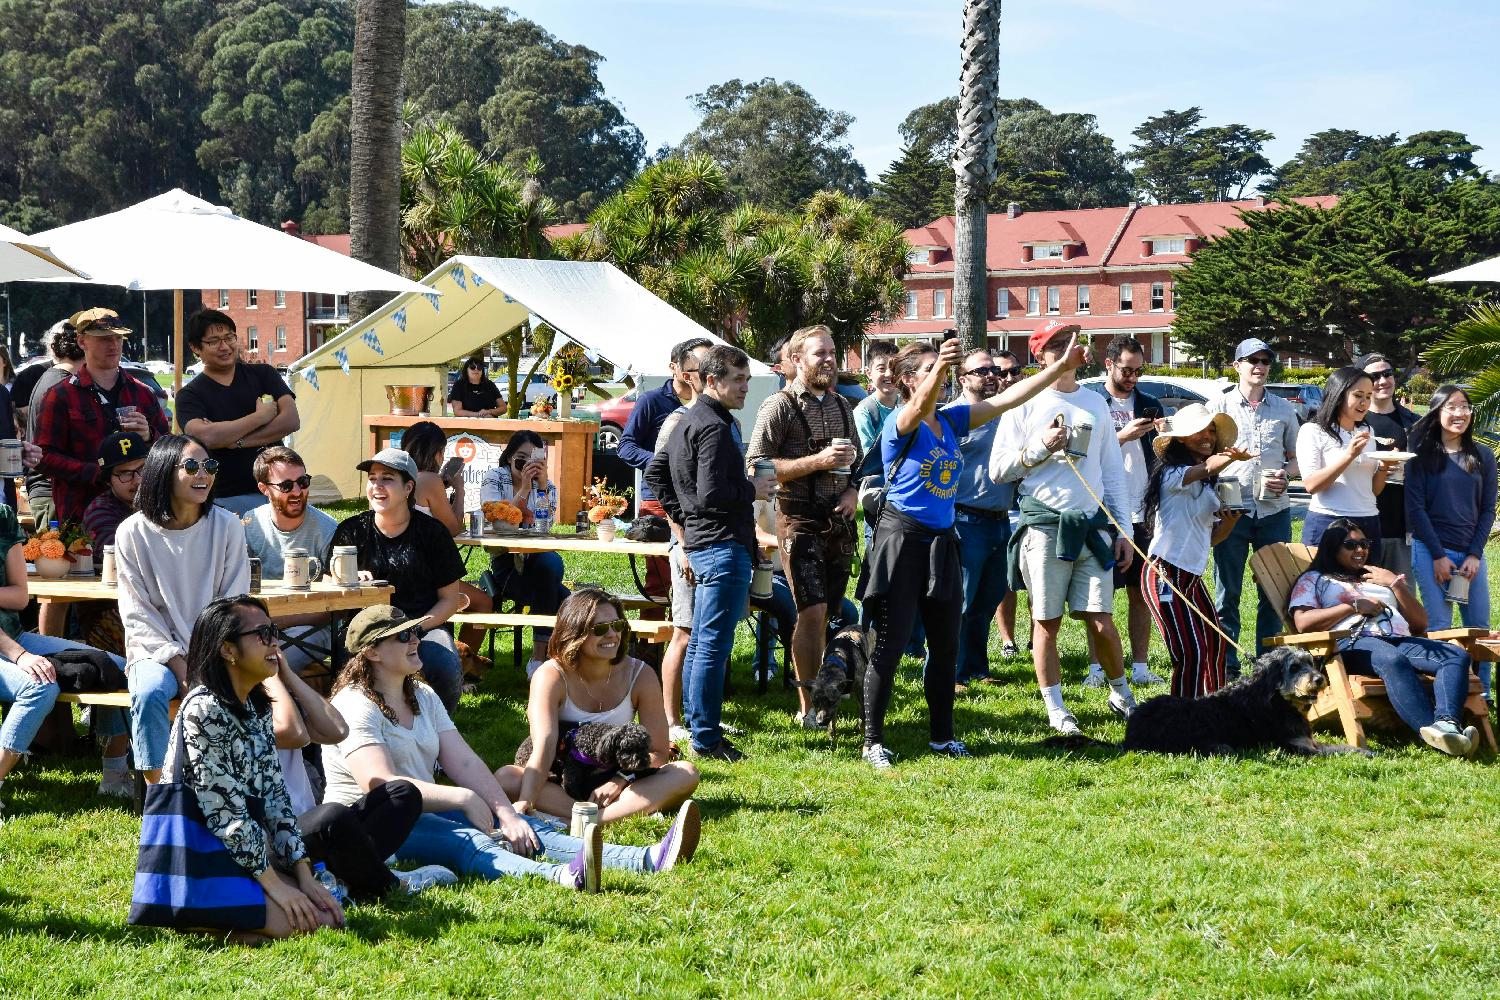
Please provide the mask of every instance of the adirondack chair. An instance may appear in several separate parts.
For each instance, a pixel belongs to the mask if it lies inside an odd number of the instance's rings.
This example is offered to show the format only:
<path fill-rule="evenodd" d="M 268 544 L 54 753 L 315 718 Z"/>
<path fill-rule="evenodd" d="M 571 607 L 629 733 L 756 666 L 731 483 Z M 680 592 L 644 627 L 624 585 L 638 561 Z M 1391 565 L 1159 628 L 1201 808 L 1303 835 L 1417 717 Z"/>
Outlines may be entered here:
<path fill-rule="evenodd" d="M 1362 747 L 1366 746 L 1365 727 L 1397 728 L 1401 725 L 1386 696 L 1384 683 L 1377 677 L 1351 673 L 1344 667 L 1337 643 L 1351 634 L 1346 630 L 1297 633 L 1286 606 L 1294 583 L 1309 567 L 1316 550 L 1300 543 L 1274 543 L 1254 552 L 1250 560 L 1252 577 L 1274 607 L 1288 632 L 1265 640 L 1268 646 L 1286 645 L 1306 650 L 1323 662 L 1331 682 L 1308 710 L 1309 721 L 1315 726 L 1337 717 L 1348 743 Z M 1480 732 L 1484 744 L 1493 753 L 1497 743 L 1477 675 L 1472 677 L 1464 711 Z M 1495 655 L 1477 641 L 1488 634 L 1485 629 L 1455 628 L 1427 633 L 1427 638 L 1453 642 L 1463 647 L 1475 659 L 1495 659 Z"/>

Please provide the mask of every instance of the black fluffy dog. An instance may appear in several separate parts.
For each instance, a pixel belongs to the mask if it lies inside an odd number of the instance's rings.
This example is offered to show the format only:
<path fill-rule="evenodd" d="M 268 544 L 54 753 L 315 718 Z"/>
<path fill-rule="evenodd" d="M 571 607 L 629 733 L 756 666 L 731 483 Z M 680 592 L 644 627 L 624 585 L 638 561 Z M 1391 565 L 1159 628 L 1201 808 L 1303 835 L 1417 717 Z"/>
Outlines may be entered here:
<path fill-rule="evenodd" d="M 561 734 L 550 772 L 559 779 L 564 790 L 574 800 L 585 800 L 601 785 L 619 773 L 639 776 L 650 772 L 650 736 L 646 729 L 639 724 L 613 725 L 602 723 L 584 723 Z M 524 766 L 531 758 L 532 742 L 529 736 L 518 748 L 515 759 L 517 765 Z"/>
<path fill-rule="evenodd" d="M 1272 747 L 1303 755 L 1323 755 L 1355 752 L 1373 755 L 1365 749 L 1343 745 L 1322 744 L 1314 740 L 1304 710 L 1328 684 L 1327 676 L 1306 651 L 1281 646 L 1257 659 L 1253 675 L 1198 700 L 1163 694 L 1145 701 L 1132 714 L 1126 724 L 1125 749 L 1169 753 L 1217 754 Z"/>
<path fill-rule="evenodd" d="M 823 663 L 811 682 L 794 681 L 794 685 L 809 688 L 816 722 L 826 728 L 831 741 L 836 738 L 836 725 L 840 700 L 853 695 L 860 703 L 860 715 L 862 719 L 862 696 L 865 675 L 869 664 L 870 643 L 865 632 L 857 627 L 849 627 L 837 633 L 827 644 Z"/>

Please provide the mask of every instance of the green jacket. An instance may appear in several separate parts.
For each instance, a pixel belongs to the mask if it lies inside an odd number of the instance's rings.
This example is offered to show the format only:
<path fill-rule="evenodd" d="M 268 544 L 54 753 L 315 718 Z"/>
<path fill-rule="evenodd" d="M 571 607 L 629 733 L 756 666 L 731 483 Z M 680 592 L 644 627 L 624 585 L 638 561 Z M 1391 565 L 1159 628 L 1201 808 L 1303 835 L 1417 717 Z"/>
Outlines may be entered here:
<path fill-rule="evenodd" d="M 1055 511 L 1029 496 L 1023 496 L 1019 502 L 1020 518 L 1009 540 L 1007 554 L 1007 567 L 1010 586 L 1014 590 L 1024 586 L 1020 570 L 1020 543 L 1029 527 L 1057 527 L 1056 557 L 1063 561 L 1076 561 L 1085 545 L 1105 569 L 1111 569 L 1115 562 L 1111 544 L 1099 535 L 1099 529 L 1104 529 L 1113 535 L 1113 529 L 1102 506 L 1090 518 L 1077 511 Z"/>

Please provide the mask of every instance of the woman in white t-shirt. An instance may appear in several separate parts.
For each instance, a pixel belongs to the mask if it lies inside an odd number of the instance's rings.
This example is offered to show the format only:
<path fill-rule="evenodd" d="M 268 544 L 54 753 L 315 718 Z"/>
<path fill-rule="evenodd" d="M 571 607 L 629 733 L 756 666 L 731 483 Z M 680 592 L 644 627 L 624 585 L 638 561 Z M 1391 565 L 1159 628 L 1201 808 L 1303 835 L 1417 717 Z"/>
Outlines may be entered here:
<path fill-rule="evenodd" d="M 1212 626 L 1218 623 L 1214 602 L 1203 579 L 1211 548 L 1231 532 L 1241 512 L 1221 506 L 1216 490 L 1219 474 L 1230 464 L 1253 457 L 1235 446 L 1239 429 L 1227 413 L 1211 413 L 1204 405 L 1194 403 L 1179 409 L 1152 443 L 1160 461 L 1150 478 L 1144 501 L 1144 518 L 1152 527 L 1148 559 L 1143 572 L 1141 590 L 1145 603 L 1165 642 L 1172 665 L 1171 694 L 1196 699 L 1223 687 L 1227 653 L 1226 638 Z"/>
<path fill-rule="evenodd" d="M 349 735 L 324 759 L 327 778 L 325 801 L 350 804 L 383 782 L 399 778 L 409 780 L 423 795 L 423 813 L 394 856 L 400 861 L 441 865 L 457 873 L 488 878 L 534 875 L 580 890 L 598 891 L 601 866 L 651 873 L 668 870 L 678 862 L 683 843 L 675 823 L 660 842 L 647 848 L 604 845 L 598 824 L 589 824 L 581 840 L 561 834 L 548 822 L 519 814 L 494 774 L 462 738 L 435 692 L 419 679 L 422 664 L 417 653 L 421 619 L 408 619 L 399 609 L 377 605 L 358 613 L 348 627 L 346 644 L 353 657 L 340 673 L 332 703 L 349 726 Z M 434 769 L 440 763 L 450 784 L 437 784 Z"/>
<path fill-rule="evenodd" d="M 1302 543 L 1315 547 L 1328 526 L 1337 518 L 1348 518 L 1359 525 L 1378 553 L 1381 539 L 1381 529 L 1376 497 L 1384 489 L 1387 475 L 1395 465 L 1370 457 L 1379 448 L 1364 420 L 1373 396 L 1373 381 L 1360 369 L 1348 365 L 1333 372 L 1326 385 L 1324 398 L 1313 420 L 1303 425 L 1297 433 L 1296 457 L 1304 485 L 1311 498 L 1302 531 Z"/>

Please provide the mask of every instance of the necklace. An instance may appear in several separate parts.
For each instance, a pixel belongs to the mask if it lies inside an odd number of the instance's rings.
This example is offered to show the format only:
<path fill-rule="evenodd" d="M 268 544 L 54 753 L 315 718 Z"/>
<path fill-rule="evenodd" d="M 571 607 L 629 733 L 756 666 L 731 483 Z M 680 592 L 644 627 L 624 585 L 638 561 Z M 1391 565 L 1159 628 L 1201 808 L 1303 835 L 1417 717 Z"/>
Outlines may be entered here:
<path fill-rule="evenodd" d="M 601 697 L 593 685 L 584 678 L 581 671 L 575 669 L 575 675 L 596 706 L 594 710 L 601 712 L 606 710 L 611 706 L 605 703 L 605 699 Z M 607 692 L 615 672 L 615 665 L 611 664 L 602 682 Z"/>

